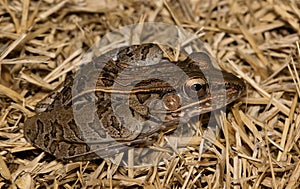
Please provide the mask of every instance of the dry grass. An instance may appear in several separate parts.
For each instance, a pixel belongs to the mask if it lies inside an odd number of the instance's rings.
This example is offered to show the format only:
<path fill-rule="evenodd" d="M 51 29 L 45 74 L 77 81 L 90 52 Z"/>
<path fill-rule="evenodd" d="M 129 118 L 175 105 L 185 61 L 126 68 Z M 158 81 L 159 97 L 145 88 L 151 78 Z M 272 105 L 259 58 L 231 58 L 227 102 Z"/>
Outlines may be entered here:
<path fill-rule="evenodd" d="M 164 188 L 300 188 L 300 110 L 299 106 L 300 84 L 299 74 L 300 47 L 299 43 L 300 3 L 296 0 L 287 1 L 281 0 L 248 0 L 244 1 L 226 0 L 194 0 L 136 1 L 114 0 L 108 1 L 78 0 L 43 0 L 39 1 L 27 0 L 0 0 L 0 69 L 1 73 L 0 92 L 0 188 L 7 188 L 121 188 L 125 187 Z M 153 21 L 174 24 L 195 33 L 204 26 L 205 35 L 201 37 L 210 47 L 222 68 L 235 73 L 245 80 L 248 85 L 247 94 L 229 110 L 227 114 L 220 114 L 221 134 L 208 150 L 199 153 L 199 146 L 202 140 L 201 136 L 197 137 L 184 153 L 167 160 L 155 167 L 130 169 L 114 165 L 104 161 L 67 163 L 55 160 L 52 156 L 34 148 L 23 137 L 23 124 L 27 117 L 34 115 L 34 105 L 64 80 L 67 72 L 73 70 L 84 52 L 105 34 L 119 27 L 146 21 Z"/>

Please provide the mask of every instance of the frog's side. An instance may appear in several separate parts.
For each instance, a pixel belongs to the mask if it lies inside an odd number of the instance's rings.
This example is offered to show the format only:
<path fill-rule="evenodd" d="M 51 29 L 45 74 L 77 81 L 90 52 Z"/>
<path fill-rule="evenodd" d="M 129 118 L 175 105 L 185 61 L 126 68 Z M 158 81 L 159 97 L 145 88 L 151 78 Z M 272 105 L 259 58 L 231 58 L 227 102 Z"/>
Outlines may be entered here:
<path fill-rule="evenodd" d="M 212 66 L 210 57 L 204 52 L 193 53 L 183 61 L 171 62 L 163 58 L 161 49 L 155 44 L 143 44 L 124 48 L 113 57 L 111 52 L 99 57 L 80 69 L 74 80 L 70 77 L 63 88 L 55 95 L 49 97 L 54 97 L 49 105 L 45 104 L 49 98 L 38 104 L 39 113 L 26 121 L 24 129 L 25 138 L 32 144 L 53 155 L 58 159 L 78 161 L 95 159 L 99 158 L 98 152 L 101 152 L 101 157 L 112 155 L 122 151 L 128 146 L 151 145 L 155 140 L 157 135 L 161 132 L 175 129 L 180 118 L 186 118 L 223 107 L 239 97 L 244 92 L 245 88 L 243 81 L 231 74 L 222 71 L 223 78 L 219 79 L 218 71 Z M 212 95 L 210 88 L 215 91 Z"/>

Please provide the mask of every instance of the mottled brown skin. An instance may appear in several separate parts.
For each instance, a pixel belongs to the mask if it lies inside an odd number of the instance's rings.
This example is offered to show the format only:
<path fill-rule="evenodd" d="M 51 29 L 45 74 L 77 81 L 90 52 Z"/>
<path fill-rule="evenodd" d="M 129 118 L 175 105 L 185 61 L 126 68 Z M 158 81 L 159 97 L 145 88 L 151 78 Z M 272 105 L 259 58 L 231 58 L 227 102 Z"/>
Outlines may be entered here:
<path fill-rule="evenodd" d="M 183 61 L 171 62 L 164 58 L 159 47 L 153 44 L 137 45 L 122 49 L 117 55 L 111 58 L 106 54 L 97 58 L 81 69 L 74 79 L 68 78 L 64 86 L 37 105 L 38 114 L 26 120 L 24 130 L 25 138 L 33 145 L 53 155 L 59 159 L 76 161 L 91 160 L 100 158 L 97 153 L 101 153 L 101 157 L 111 156 L 125 150 L 127 146 L 139 147 L 141 145 L 146 146 L 154 143 L 159 133 L 175 129 L 181 117 L 190 117 L 211 111 L 225 106 L 240 97 L 245 90 L 244 82 L 230 73 L 217 71 L 211 64 L 211 57 L 205 52 L 193 53 Z M 223 79 L 219 79 L 221 73 Z M 92 106 L 97 107 L 92 110 Z M 211 93 L 212 88 L 215 92 Z M 104 68 L 100 66 L 105 64 Z"/>

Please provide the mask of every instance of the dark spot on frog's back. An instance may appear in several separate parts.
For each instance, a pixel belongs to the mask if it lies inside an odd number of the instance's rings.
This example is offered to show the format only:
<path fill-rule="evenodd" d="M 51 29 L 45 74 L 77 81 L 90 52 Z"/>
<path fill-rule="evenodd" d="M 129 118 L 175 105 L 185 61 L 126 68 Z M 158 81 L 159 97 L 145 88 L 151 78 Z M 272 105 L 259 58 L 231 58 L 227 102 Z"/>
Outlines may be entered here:
<path fill-rule="evenodd" d="M 67 124 L 69 127 L 70 131 L 74 132 L 74 133 L 77 137 L 80 133 L 79 132 L 78 127 L 74 119 L 71 119 Z"/>
<path fill-rule="evenodd" d="M 58 148 L 59 142 L 54 140 L 53 140 L 50 145 L 49 147 L 49 151 L 51 154 L 55 154 L 55 152 Z"/>
<path fill-rule="evenodd" d="M 74 144 L 72 147 L 71 145 L 69 149 L 68 150 L 68 155 L 71 156 L 72 156 L 76 154 L 76 147 Z"/>
<path fill-rule="evenodd" d="M 102 70 L 105 72 L 111 73 L 113 74 L 117 74 L 121 71 L 119 66 L 117 65 L 120 65 L 112 61 L 110 61 L 106 64 L 105 65 Z"/>
<path fill-rule="evenodd" d="M 142 57 L 141 58 L 142 60 L 146 60 L 147 57 L 149 52 L 149 48 L 143 48 L 143 52 L 145 53 L 142 53 Z M 153 48 L 153 45 L 152 46 Z"/>
<path fill-rule="evenodd" d="M 120 130 L 122 126 L 121 125 L 119 121 L 118 120 L 115 115 L 111 115 L 113 116 L 110 116 L 109 123 L 112 125 L 109 125 L 117 129 L 118 130 Z"/>
<path fill-rule="evenodd" d="M 36 117 L 30 117 L 32 118 L 28 118 L 27 122 L 26 122 L 24 130 L 26 138 L 30 139 L 28 140 L 30 141 L 34 140 L 38 138 L 39 131 L 42 131 L 43 130 L 43 126 L 44 126 L 41 120 L 37 119 L 34 118 Z"/>
<path fill-rule="evenodd" d="M 106 72 L 102 74 L 101 80 L 102 82 L 105 87 L 109 87 L 113 85 L 114 83 L 114 78 L 110 73 Z M 101 84 L 98 85 L 101 86 Z"/>
<path fill-rule="evenodd" d="M 52 137 L 51 138 L 50 134 L 46 133 L 43 138 L 43 142 L 42 144 L 46 149 L 49 145 Z"/>
<path fill-rule="evenodd" d="M 97 114 L 99 115 L 103 115 L 106 111 L 107 113 L 108 108 L 108 106 L 109 108 L 111 104 L 110 99 L 99 99 L 99 102 L 102 102 L 100 103 L 96 103 L 97 107 Z"/>

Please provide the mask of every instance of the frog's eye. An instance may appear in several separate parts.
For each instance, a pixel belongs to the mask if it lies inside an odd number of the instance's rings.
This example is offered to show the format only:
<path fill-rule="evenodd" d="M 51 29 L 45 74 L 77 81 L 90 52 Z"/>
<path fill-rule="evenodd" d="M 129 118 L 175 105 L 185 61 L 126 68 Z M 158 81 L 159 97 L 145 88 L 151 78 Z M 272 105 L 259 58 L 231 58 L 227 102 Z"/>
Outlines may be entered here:
<path fill-rule="evenodd" d="M 206 93 L 208 86 L 207 88 L 207 84 L 206 80 L 199 78 L 194 78 L 196 79 L 191 79 L 186 82 L 184 88 L 184 90 L 185 94 L 192 98 L 199 98 L 203 97 Z"/>
<path fill-rule="evenodd" d="M 192 89 L 190 90 L 196 91 L 200 91 L 203 87 L 204 86 L 198 83 L 196 83 L 194 84 L 190 87 Z"/>

